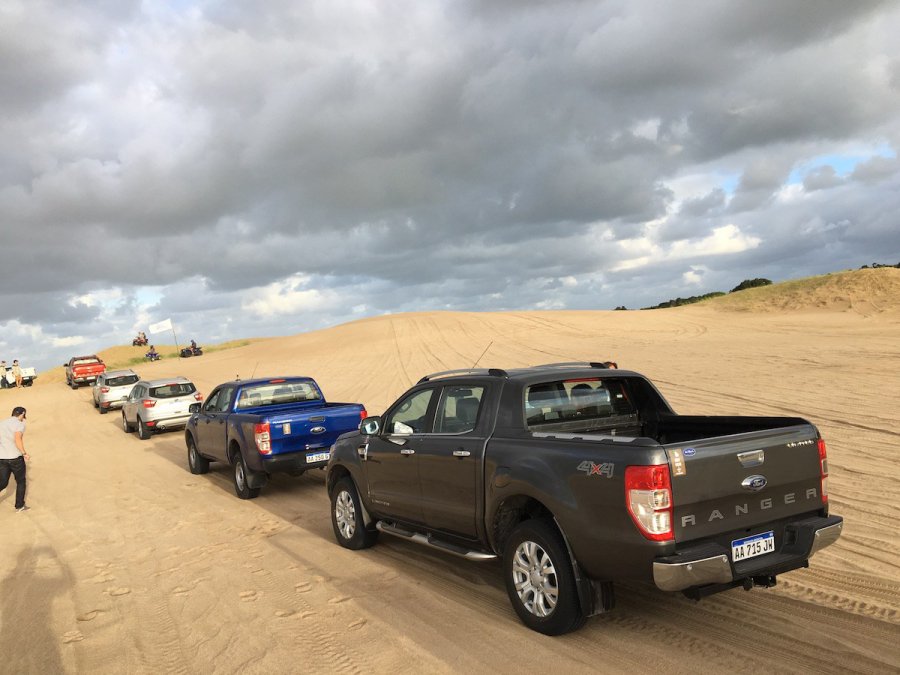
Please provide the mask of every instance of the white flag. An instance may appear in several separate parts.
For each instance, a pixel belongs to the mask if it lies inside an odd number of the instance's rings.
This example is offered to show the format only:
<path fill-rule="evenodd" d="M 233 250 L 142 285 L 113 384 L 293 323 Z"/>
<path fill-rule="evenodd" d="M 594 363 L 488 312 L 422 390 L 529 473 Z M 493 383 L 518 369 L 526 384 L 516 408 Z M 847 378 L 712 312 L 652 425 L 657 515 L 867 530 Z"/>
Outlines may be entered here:
<path fill-rule="evenodd" d="M 152 333 L 157 333 L 173 329 L 171 319 L 166 319 L 166 320 L 156 323 L 149 325 L 149 331 Z"/>

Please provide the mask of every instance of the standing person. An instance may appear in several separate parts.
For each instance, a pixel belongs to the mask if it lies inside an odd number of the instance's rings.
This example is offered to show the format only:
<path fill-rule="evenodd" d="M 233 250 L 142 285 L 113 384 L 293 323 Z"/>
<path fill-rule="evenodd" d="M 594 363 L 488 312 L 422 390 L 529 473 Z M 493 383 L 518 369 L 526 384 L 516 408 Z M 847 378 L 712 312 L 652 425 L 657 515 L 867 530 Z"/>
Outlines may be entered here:
<path fill-rule="evenodd" d="M 12 372 L 16 382 L 15 386 L 18 388 L 23 386 L 22 372 L 17 359 L 13 360 Z"/>
<path fill-rule="evenodd" d="M 8 369 L 5 359 L 0 362 L 0 388 L 8 388 L 9 384 L 7 378 L 7 373 Z"/>
<path fill-rule="evenodd" d="M 25 450 L 23 438 L 26 426 L 26 409 L 20 406 L 13 408 L 11 417 L 0 422 L 0 491 L 6 488 L 9 482 L 10 472 L 15 477 L 16 487 L 15 508 L 18 513 L 30 509 L 25 504 L 26 480 L 26 460 L 30 460 L 30 456 Z"/>

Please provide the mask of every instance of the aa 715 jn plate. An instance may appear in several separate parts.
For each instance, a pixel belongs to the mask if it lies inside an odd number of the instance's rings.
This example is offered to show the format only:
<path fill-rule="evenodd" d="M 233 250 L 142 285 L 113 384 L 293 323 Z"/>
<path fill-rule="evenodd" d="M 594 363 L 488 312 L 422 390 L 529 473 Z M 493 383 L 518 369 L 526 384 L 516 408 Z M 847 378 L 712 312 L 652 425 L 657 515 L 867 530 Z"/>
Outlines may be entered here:
<path fill-rule="evenodd" d="M 736 562 L 774 552 L 775 548 L 774 535 L 773 530 L 748 537 L 732 541 L 732 560 Z"/>
<path fill-rule="evenodd" d="M 329 460 L 330 456 L 330 452 L 319 452 L 317 453 L 310 453 L 306 455 L 306 459 L 307 463 L 312 463 L 321 461 L 325 461 Z"/>

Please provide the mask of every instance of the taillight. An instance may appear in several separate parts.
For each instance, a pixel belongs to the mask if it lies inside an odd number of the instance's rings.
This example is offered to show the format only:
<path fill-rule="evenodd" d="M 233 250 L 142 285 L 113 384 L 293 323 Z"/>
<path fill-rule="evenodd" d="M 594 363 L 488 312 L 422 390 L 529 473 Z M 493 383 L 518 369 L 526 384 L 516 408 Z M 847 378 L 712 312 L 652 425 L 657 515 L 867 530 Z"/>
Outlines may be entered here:
<path fill-rule="evenodd" d="M 154 399 L 144 399 L 141 401 L 144 408 L 151 408 L 155 406 L 156 404 L 156 400 Z"/>
<path fill-rule="evenodd" d="M 360 417 L 361 421 L 365 419 L 368 415 L 366 409 L 363 407 L 360 412 Z"/>
<path fill-rule="evenodd" d="M 263 455 L 267 455 L 271 454 L 270 434 L 270 428 L 269 423 L 263 423 L 261 424 L 256 424 L 254 430 L 254 436 L 258 452 Z"/>
<path fill-rule="evenodd" d="M 828 469 L 826 445 L 823 439 L 819 438 L 817 443 L 818 447 L 818 452 L 820 460 L 821 490 L 821 497 L 822 503 L 827 505 L 828 501 L 827 483 L 828 475 Z"/>
<path fill-rule="evenodd" d="M 199 392 L 196 392 L 194 395 L 195 400 L 200 401 L 204 400 L 203 399 L 203 395 Z"/>
<path fill-rule="evenodd" d="M 110 390 L 110 388 L 105 386 L 103 386 L 100 388 L 100 392 L 103 393 L 108 393 Z"/>
<path fill-rule="evenodd" d="M 625 472 L 626 506 L 637 527 L 646 538 L 656 541 L 674 540 L 672 524 L 672 496 L 669 469 L 668 464 L 645 466 L 627 466 Z"/>

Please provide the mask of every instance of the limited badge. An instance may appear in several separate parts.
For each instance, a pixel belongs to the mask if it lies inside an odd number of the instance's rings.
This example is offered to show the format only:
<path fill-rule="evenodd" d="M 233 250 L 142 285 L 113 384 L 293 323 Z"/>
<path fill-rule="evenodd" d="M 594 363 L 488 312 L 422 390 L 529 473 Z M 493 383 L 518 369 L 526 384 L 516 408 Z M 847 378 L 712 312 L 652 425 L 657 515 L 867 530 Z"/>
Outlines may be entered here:
<path fill-rule="evenodd" d="M 686 475 L 686 467 L 683 450 L 679 448 L 670 450 L 668 452 L 670 462 L 673 476 L 682 476 Z"/>

